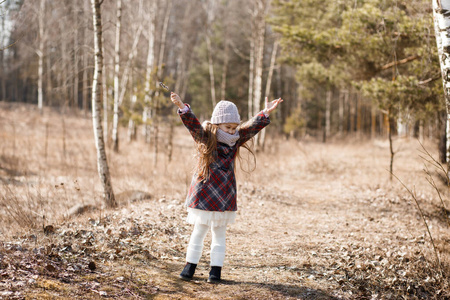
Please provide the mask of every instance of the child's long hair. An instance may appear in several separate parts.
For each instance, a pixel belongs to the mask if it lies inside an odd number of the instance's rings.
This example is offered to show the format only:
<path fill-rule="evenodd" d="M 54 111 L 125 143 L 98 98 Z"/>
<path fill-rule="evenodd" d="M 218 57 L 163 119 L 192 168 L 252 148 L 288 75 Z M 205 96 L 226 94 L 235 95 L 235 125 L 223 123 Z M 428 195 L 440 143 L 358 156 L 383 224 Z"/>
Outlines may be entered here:
<path fill-rule="evenodd" d="M 197 143 L 198 157 L 198 164 L 197 168 L 198 176 L 203 179 L 209 179 L 210 173 L 210 165 L 216 160 L 217 152 L 217 139 L 216 132 L 217 134 L 218 125 L 209 122 L 205 122 L 203 125 L 204 131 L 206 135 L 206 142 Z M 253 138 L 241 146 L 248 150 L 250 156 L 252 157 L 253 165 L 251 168 L 249 160 L 248 163 L 249 168 L 246 171 L 243 167 L 243 158 L 240 153 L 240 148 L 238 148 L 236 155 L 239 160 L 241 168 L 244 172 L 248 173 L 252 171 L 256 168 L 256 157 L 253 150 Z"/>

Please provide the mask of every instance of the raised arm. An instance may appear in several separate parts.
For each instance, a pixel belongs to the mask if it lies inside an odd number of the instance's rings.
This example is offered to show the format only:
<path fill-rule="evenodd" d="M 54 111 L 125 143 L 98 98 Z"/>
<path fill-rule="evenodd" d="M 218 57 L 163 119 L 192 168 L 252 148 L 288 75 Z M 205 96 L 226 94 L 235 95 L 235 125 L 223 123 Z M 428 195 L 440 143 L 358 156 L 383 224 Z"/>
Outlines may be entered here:
<path fill-rule="evenodd" d="M 240 137 L 238 141 L 238 146 L 242 145 L 254 136 L 265 127 L 270 124 L 269 114 L 284 100 L 280 98 L 275 100 L 269 103 L 267 96 L 265 99 L 265 106 L 264 110 L 259 113 L 251 119 L 245 123 L 240 126 L 239 133 Z"/>
<path fill-rule="evenodd" d="M 196 117 L 192 112 L 189 105 L 183 103 L 180 97 L 175 93 L 171 92 L 171 100 L 178 108 L 178 113 L 183 123 L 190 133 L 196 142 L 205 142 L 206 136 L 203 128 L 199 121 Z"/>

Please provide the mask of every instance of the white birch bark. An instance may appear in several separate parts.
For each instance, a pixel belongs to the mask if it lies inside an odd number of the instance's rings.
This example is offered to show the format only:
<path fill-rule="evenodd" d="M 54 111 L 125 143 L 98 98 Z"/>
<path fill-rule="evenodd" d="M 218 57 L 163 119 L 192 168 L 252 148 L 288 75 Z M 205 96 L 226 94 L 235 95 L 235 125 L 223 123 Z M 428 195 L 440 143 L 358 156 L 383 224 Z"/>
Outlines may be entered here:
<path fill-rule="evenodd" d="M 163 70 L 162 65 L 163 65 L 167 33 L 168 26 L 172 4 L 172 0 L 169 1 L 165 10 L 165 18 L 164 16 L 163 26 L 161 34 L 161 40 L 160 45 L 158 62 L 157 69 L 157 77 L 158 79 L 156 83 L 157 87 L 159 87 L 158 80 L 162 80 Z M 154 136 L 154 141 L 153 145 L 154 149 L 154 167 L 156 168 L 158 160 L 158 144 L 159 122 L 158 118 L 159 100 L 159 88 L 155 88 L 155 104 L 154 115 L 152 119 L 152 123 Z"/>
<path fill-rule="evenodd" d="M 270 91 L 275 64 L 276 58 L 279 42 L 278 40 L 275 40 L 272 51 L 271 59 L 270 63 L 268 76 L 266 84 L 264 99 L 270 97 Z M 266 128 L 264 128 L 261 132 L 260 140 L 261 150 L 264 151 L 265 142 Z"/>
<path fill-rule="evenodd" d="M 92 112 L 94 135 L 97 154 L 97 162 L 98 170 L 104 193 L 104 201 L 107 207 L 116 207 L 117 205 L 113 191 L 106 154 L 101 119 L 101 88 L 103 56 L 102 51 L 102 30 L 100 0 L 91 0 L 93 14 L 94 36 L 94 41 L 95 61 L 92 88 Z"/>
<path fill-rule="evenodd" d="M 229 38 L 228 31 L 227 31 L 224 43 L 225 43 L 224 55 L 224 59 L 222 71 L 222 78 L 221 83 L 220 94 L 221 100 L 225 100 L 226 98 L 226 81 L 228 69 L 229 59 Z"/>
<path fill-rule="evenodd" d="M 79 78 L 78 51 L 79 47 L 78 32 L 78 28 L 79 24 L 78 19 L 78 11 L 77 6 L 78 5 L 74 4 L 73 9 L 75 26 L 73 51 L 74 67 L 74 72 L 73 100 L 72 107 L 78 107 L 78 98 Z"/>
<path fill-rule="evenodd" d="M 136 92 L 137 88 L 133 84 L 133 71 L 131 67 L 133 63 L 137 50 L 137 46 L 142 32 L 143 26 L 139 25 L 133 44 L 131 51 L 129 54 L 127 65 L 124 72 L 121 85 L 121 92 L 119 102 L 121 104 L 124 98 L 126 87 L 128 80 L 130 81 L 131 85 L 130 84 L 131 94 L 131 104 L 130 109 L 132 116 L 134 111 L 136 102 L 137 102 L 137 97 Z M 136 125 L 131 115 L 128 124 L 128 143 L 136 139 Z"/>
<path fill-rule="evenodd" d="M 249 79 L 248 100 L 248 119 L 251 119 L 253 115 L 253 98 L 254 78 L 254 60 L 255 54 L 254 56 L 255 50 L 255 45 L 254 38 L 253 35 L 250 39 L 250 51 L 249 72 Z"/>
<path fill-rule="evenodd" d="M 197 35 L 198 37 L 199 31 L 195 30 L 190 34 L 183 34 L 177 42 L 176 48 L 181 49 L 181 53 L 177 59 L 177 66 L 175 87 L 174 90 L 178 92 L 181 98 L 184 99 L 186 94 L 187 84 L 189 77 L 189 72 L 191 64 L 192 59 L 192 51 L 195 47 L 198 40 Z M 193 16 L 195 17 L 194 11 L 196 8 L 196 4 L 192 1 L 188 1 L 186 6 L 181 25 L 184 28 L 188 28 L 192 24 Z"/>
<path fill-rule="evenodd" d="M 144 123 L 143 130 L 143 135 L 145 136 L 145 140 L 148 144 L 150 141 L 150 126 L 148 122 L 150 118 L 151 92 L 151 85 L 150 87 L 151 80 L 151 76 L 153 71 L 154 65 L 154 56 L 155 28 L 156 12 L 157 8 L 156 4 L 156 0 L 153 0 L 150 5 L 149 18 L 148 41 L 148 51 L 147 58 L 146 71 L 144 95 L 144 99 L 143 122 Z"/>
<path fill-rule="evenodd" d="M 446 109 L 446 154 L 447 170 L 450 170 L 450 0 L 433 0 L 433 13 L 438 53 L 441 69 L 445 99 Z"/>
<path fill-rule="evenodd" d="M 157 74 L 158 80 L 160 80 L 162 75 L 162 67 L 164 59 L 165 48 L 166 44 L 167 32 L 170 15 L 172 7 L 172 0 L 168 0 L 168 2 L 167 6 L 165 10 L 165 14 L 162 31 L 161 34 L 161 38 L 159 54 L 158 63 L 158 67 Z M 159 86 L 159 83 L 156 84 Z"/>
<path fill-rule="evenodd" d="M 265 9 L 262 1 L 257 1 L 257 26 L 256 24 L 257 32 L 257 39 L 255 55 L 255 70 L 254 87 L 253 110 L 253 115 L 257 114 L 260 110 L 261 105 L 262 85 L 263 61 L 264 48 L 265 32 L 265 24 L 264 13 Z"/>
<path fill-rule="evenodd" d="M 68 78 L 68 72 L 69 64 L 67 41 L 65 36 L 65 29 L 62 22 L 58 25 L 60 25 L 60 32 L 61 36 L 60 40 L 61 48 L 61 68 L 60 72 L 61 78 L 60 84 L 61 94 L 63 98 L 63 112 L 66 110 L 69 105 L 70 90 L 67 88 Z"/>
<path fill-rule="evenodd" d="M 210 42 L 210 38 L 207 34 L 206 38 L 206 42 L 208 51 L 208 61 L 210 81 L 210 85 L 211 99 L 213 107 L 215 107 L 216 103 L 215 86 L 215 80 L 213 64 L 212 49 L 211 40 Z"/>
<path fill-rule="evenodd" d="M 84 38 L 83 64 L 82 81 L 82 107 L 84 115 L 85 116 L 87 116 L 88 110 L 88 94 L 89 88 L 88 90 L 89 85 L 88 78 L 89 60 L 88 60 L 90 53 L 89 54 L 88 39 L 89 29 L 87 25 L 87 23 L 85 27 L 84 25 L 84 30 L 83 34 Z M 88 1 L 84 1 L 84 11 L 89 11 L 89 3 Z"/>
<path fill-rule="evenodd" d="M 102 89 L 103 105 L 103 126 L 104 138 L 106 142 L 107 144 L 109 140 L 108 120 L 109 114 L 109 91 L 107 85 L 107 72 L 106 63 L 103 63 L 102 68 L 102 83 L 101 85 Z M 105 56 L 106 58 L 104 47 L 104 38 L 102 34 L 102 53 L 104 53 L 103 58 L 104 56 L 104 61 L 106 60 Z"/>
<path fill-rule="evenodd" d="M 265 21 L 265 11 L 266 9 L 265 0 L 257 0 L 255 4 L 256 30 L 255 60 L 254 66 L 255 70 L 254 85 L 253 112 L 253 115 L 256 115 L 261 109 L 262 84 L 263 66 L 265 35 L 266 24 Z M 255 141 L 255 147 L 257 151 L 260 146 L 260 134 L 258 134 L 254 137 Z"/>
<path fill-rule="evenodd" d="M 210 81 L 210 85 L 211 99 L 213 107 L 215 107 L 216 103 L 215 79 L 214 70 L 213 53 L 211 42 L 212 28 L 212 24 L 214 20 L 215 16 L 215 0 L 208 0 L 204 7 L 205 11 L 207 12 L 206 33 L 205 39 L 206 41 L 208 56 L 208 66 Z"/>
<path fill-rule="evenodd" d="M 128 60 L 123 72 L 123 74 L 120 85 L 119 104 L 120 105 L 121 105 L 125 96 L 126 88 L 128 82 L 131 77 L 131 71 L 132 73 L 131 67 L 137 52 L 137 46 L 139 42 L 143 27 L 140 24 L 134 36 L 135 38 L 133 42 L 132 47 L 128 56 Z"/>
<path fill-rule="evenodd" d="M 46 0 L 40 0 L 40 5 L 38 18 L 39 28 L 39 46 L 37 51 L 38 59 L 38 109 L 42 114 L 43 106 L 43 61 L 44 55 L 45 37 L 44 24 L 45 12 L 45 8 Z"/>
<path fill-rule="evenodd" d="M 118 134 L 119 114 L 119 104 L 120 88 L 119 84 L 120 62 L 120 40 L 121 26 L 122 4 L 122 0 L 117 0 L 117 14 L 115 42 L 114 72 L 114 97 L 113 120 L 112 136 L 113 148 L 114 153 L 119 151 L 119 138 Z"/>

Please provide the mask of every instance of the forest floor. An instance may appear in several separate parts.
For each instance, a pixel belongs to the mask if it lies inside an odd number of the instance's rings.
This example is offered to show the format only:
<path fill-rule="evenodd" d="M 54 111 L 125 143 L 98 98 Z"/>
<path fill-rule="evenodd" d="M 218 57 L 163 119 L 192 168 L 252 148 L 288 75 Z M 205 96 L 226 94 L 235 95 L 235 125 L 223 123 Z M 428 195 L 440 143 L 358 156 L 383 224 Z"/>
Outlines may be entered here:
<path fill-rule="evenodd" d="M 154 150 L 140 140 L 127 144 L 125 131 L 121 132 L 120 153 L 108 152 L 113 184 L 119 203 L 116 209 L 102 209 L 101 189 L 97 173 L 91 119 L 81 116 L 65 115 L 49 110 L 40 115 L 33 106 L 0 103 L 0 299 L 82 299 L 121 298 L 154 299 L 450 299 L 449 274 L 450 256 L 449 247 L 450 237 L 448 224 L 437 192 L 427 181 L 423 166 L 428 166 L 446 206 L 450 206 L 447 190 L 434 169 L 419 156 L 421 147 L 415 139 L 397 139 L 394 143 L 396 151 L 393 173 L 413 190 L 424 214 L 441 261 L 440 268 L 429 236 L 414 199 L 396 179 L 389 180 L 389 144 L 384 140 L 367 140 L 363 142 L 350 138 L 325 144 L 306 139 L 298 142 L 282 140 L 269 131 L 266 151 L 257 155 L 257 169 L 250 174 L 238 172 L 238 221 L 227 230 L 227 254 L 222 273 L 223 283 L 215 285 L 207 284 L 210 238 L 208 234 L 202 259 L 192 282 L 181 281 L 178 276 L 184 265 L 185 252 L 192 227 L 184 222 L 186 214 L 183 204 L 194 161 L 192 157 L 193 145 L 186 130 L 182 126 L 176 127 L 172 162 L 168 158 L 168 142 L 162 137 L 155 167 Z M 68 212 L 76 204 L 83 204 L 88 210 L 79 216 Z M 437 156 L 435 143 L 428 141 L 424 144 L 433 157 Z"/>

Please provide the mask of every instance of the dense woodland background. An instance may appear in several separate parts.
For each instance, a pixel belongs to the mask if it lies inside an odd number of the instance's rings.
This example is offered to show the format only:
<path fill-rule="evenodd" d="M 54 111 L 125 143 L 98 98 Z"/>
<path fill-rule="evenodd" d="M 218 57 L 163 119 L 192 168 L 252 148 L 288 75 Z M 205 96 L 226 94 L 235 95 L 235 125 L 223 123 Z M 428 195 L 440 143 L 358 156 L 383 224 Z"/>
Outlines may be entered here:
<path fill-rule="evenodd" d="M 103 96 L 105 115 L 104 125 L 105 133 L 111 135 L 113 124 L 114 102 L 119 103 L 116 110 L 121 126 L 130 126 L 130 139 L 134 138 L 135 125 L 147 124 L 150 132 L 155 132 L 155 124 L 173 115 L 173 108 L 168 101 L 167 93 L 161 93 L 157 83 L 163 81 L 193 107 L 195 113 L 202 118 L 209 118 L 214 104 L 221 99 L 236 101 L 243 117 L 249 116 L 261 107 L 265 95 L 271 98 L 282 97 L 285 101 L 276 118 L 284 134 L 297 137 L 312 136 L 324 141 L 330 137 L 354 134 L 362 138 L 387 137 L 389 126 L 394 134 L 436 138 L 443 129 L 440 121 L 444 103 L 430 1 L 368 0 L 342 0 L 325 3 L 309 0 L 256 0 L 248 1 L 226 0 L 153 0 L 107 0 L 101 4 L 104 61 Z M 91 108 L 91 88 L 94 68 L 92 10 L 89 0 L 67 1 L 19 1 L 7 0 L 1 2 L 0 35 L 0 100 L 15 102 L 37 103 L 40 98 L 43 105 L 54 107 L 64 112 L 72 111 L 87 114 Z"/>

